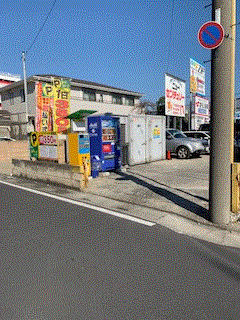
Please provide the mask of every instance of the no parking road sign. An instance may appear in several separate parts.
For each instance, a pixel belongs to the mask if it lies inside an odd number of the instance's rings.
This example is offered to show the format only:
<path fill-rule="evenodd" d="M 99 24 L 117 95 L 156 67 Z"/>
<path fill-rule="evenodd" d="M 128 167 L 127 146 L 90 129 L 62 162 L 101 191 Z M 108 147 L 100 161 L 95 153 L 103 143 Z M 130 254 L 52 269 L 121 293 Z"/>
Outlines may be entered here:
<path fill-rule="evenodd" d="M 198 37 L 199 43 L 205 48 L 210 49 L 214 49 L 218 47 L 222 42 L 224 38 L 224 30 L 222 26 L 218 23 L 214 21 L 204 23 L 200 29 L 199 28 Z"/>

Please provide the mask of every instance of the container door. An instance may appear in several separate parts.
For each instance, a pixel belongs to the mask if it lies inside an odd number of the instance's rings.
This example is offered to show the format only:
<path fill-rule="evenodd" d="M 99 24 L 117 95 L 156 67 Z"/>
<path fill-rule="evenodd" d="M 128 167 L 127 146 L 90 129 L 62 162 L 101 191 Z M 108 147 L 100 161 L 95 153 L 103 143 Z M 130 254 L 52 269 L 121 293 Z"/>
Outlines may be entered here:
<path fill-rule="evenodd" d="M 130 116 L 129 117 L 129 132 L 130 138 L 129 143 L 129 164 L 132 165 L 146 162 L 146 133 L 145 116 L 137 115 L 136 116 L 132 115 Z"/>
<path fill-rule="evenodd" d="M 146 118 L 147 134 L 147 149 L 146 147 L 147 152 L 146 156 L 148 162 L 153 161 L 161 160 L 166 158 L 166 153 L 165 122 L 165 117 L 163 116 L 147 116 Z"/>

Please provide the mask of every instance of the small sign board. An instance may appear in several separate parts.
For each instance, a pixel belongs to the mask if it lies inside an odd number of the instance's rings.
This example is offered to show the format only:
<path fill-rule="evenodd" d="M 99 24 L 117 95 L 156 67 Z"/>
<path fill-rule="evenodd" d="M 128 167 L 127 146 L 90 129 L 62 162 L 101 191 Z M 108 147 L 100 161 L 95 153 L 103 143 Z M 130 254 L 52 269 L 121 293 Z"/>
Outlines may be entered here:
<path fill-rule="evenodd" d="M 185 117 L 185 101 L 186 85 L 185 81 L 166 73 L 165 76 L 165 115 L 183 117 Z"/>
<path fill-rule="evenodd" d="M 224 30 L 221 24 L 220 24 L 215 21 L 209 21 L 202 25 L 198 32 L 198 40 L 199 42 L 204 48 L 209 49 L 214 49 L 218 47 L 222 42 L 224 38 Z"/>
<path fill-rule="evenodd" d="M 30 140 L 29 138 L 30 146 L 30 159 L 38 159 L 39 140 L 38 139 L 38 132 L 30 132 Z"/>
<path fill-rule="evenodd" d="M 41 132 L 38 137 L 39 145 L 39 152 L 38 156 L 39 160 L 45 160 L 58 161 L 58 137 L 56 133 Z"/>

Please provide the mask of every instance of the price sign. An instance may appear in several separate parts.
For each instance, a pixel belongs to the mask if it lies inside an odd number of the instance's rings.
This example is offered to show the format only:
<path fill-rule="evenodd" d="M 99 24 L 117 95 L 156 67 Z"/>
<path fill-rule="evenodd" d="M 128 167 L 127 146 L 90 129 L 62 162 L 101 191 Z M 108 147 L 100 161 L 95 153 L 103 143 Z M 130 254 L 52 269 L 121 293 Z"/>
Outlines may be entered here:
<path fill-rule="evenodd" d="M 57 145 L 57 136 L 55 135 L 42 133 L 42 134 L 39 135 L 39 144 L 42 145 Z"/>

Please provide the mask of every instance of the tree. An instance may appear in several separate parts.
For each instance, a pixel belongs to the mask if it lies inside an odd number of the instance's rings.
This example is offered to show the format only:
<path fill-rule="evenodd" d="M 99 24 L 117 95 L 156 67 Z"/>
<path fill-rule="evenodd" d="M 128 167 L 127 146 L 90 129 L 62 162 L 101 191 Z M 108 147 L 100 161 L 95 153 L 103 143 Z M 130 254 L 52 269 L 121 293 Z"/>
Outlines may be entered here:
<path fill-rule="evenodd" d="M 142 114 L 156 114 L 156 103 L 153 102 L 148 100 L 142 100 L 136 107 L 135 105 L 134 109 L 132 109 L 137 111 L 137 113 Z"/>
<path fill-rule="evenodd" d="M 161 96 L 157 102 L 156 101 L 157 113 L 159 115 L 165 115 L 165 96 Z"/>

